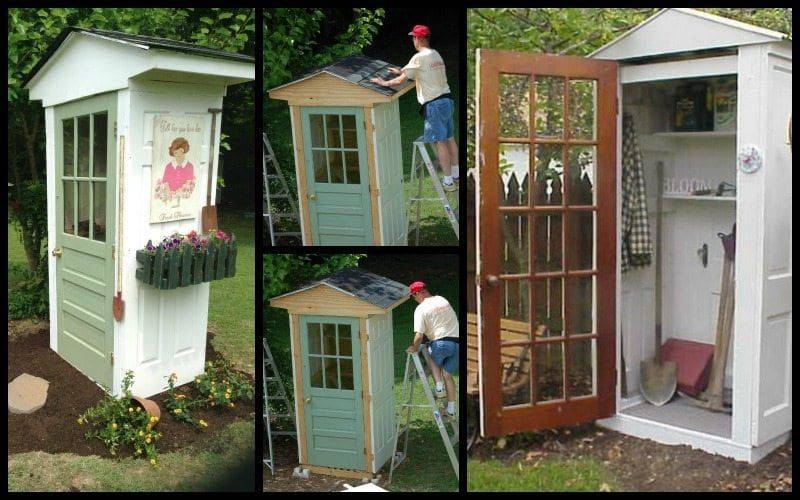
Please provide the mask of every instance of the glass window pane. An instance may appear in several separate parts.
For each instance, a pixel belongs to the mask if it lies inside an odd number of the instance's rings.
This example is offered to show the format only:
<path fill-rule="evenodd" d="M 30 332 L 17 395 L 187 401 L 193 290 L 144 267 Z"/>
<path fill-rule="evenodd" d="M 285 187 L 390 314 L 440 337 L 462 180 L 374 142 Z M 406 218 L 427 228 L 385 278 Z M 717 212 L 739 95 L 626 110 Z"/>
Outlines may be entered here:
<path fill-rule="evenodd" d="M 89 176 L 90 126 L 90 119 L 89 115 L 78 117 L 78 154 L 77 175 L 83 177 L 87 177 Z"/>
<path fill-rule="evenodd" d="M 323 150 L 313 150 L 312 153 L 314 172 L 315 182 L 328 183 L 328 173 L 326 156 L 326 152 Z"/>
<path fill-rule="evenodd" d="M 96 181 L 92 183 L 93 191 L 93 206 L 92 215 L 93 221 L 92 238 L 97 241 L 106 241 L 106 181 Z"/>
<path fill-rule="evenodd" d="M 352 338 L 351 325 L 339 324 L 338 327 L 339 355 L 340 356 L 352 356 Z"/>
<path fill-rule="evenodd" d="M 344 172 L 343 155 L 342 151 L 328 151 L 328 158 L 330 173 L 330 183 L 344 183 Z"/>
<path fill-rule="evenodd" d="M 317 114 L 309 114 L 309 120 L 311 140 L 311 147 L 325 147 L 323 123 L 323 115 Z"/>
<path fill-rule="evenodd" d="M 347 184 L 360 184 L 360 165 L 358 152 L 347 151 L 343 154 L 345 155 L 346 169 Z"/>
<path fill-rule="evenodd" d="M 570 234 L 568 240 L 568 248 L 569 252 L 568 265 L 569 270 L 590 270 L 594 269 L 595 240 L 595 211 L 569 211 L 567 217 L 568 217 Z"/>
<path fill-rule="evenodd" d="M 594 317 L 595 313 L 594 309 L 595 305 L 594 294 L 594 276 L 589 277 L 569 278 L 567 282 L 568 304 L 569 305 L 566 311 L 567 319 L 567 323 L 569 328 L 568 335 L 574 335 L 589 334 L 594 332 Z"/>
<path fill-rule="evenodd" d="M 563 336 L 563 278 L 549 278 L 547 279 L 538 279 L 534 281 L 534 298 L 533 296 L 535 315 L 535 327 L 534 336 L 536 340 Z"/>
<path fill-rule="evenodd" d="M 568 163 L 568 169 L 569 187 L 567 205 L 594 205 L 595 165 L 595 146 L 579 146 L 569 148 Z"/>
<path fill-rule="evenodd" d="M 595 338 L 569 342 L 569 365 L 568 369 L 569 391 L 571 397 L 590 396 L 596 394 L 596 372 L 595 368 L 596 350 Z"/>
<path fill-rule="evenodd" d="M 506 319 L 515 320 L 527 323 L 530 319 L 530 296 L 529 281 L 525 280 L 504 280 L 501 284 L 501 315 L 502 319 Z"/>
<path fill-rule="evenodd" d="M 315 356 L 310 356 L 309 361 L 310 383 L 311 387 L 324 388 L 323 376 L 322 363 L 322 358 Z"/>
<path fill-rule="evenodd" d="M 353 361 L 350 359 L 340 359 L 341 383 L 341 389 L 346 390 L 353 390 L 354 379 L 353 372 Z"/>
<path fill-rule="evenodd" d="M 563 369 L 564 365 L 563 358 L 563 343 L 549 343 L 534 345 L 535 369 L 534 389 L 536 393 L 535 402 L 543 402 L 564 399 Z"/>
<path fill-rule="evenodd" d="M 570 137 L 574 139 L 592 140 L 596 139 L 595 109 L 596 103 L 596 92 L 597 82 L 594 80 L 569 80 L 569 121 Z"/>
<path fill-rule="evenodd" d="M 561 205 L 563 200 L 563 145 L 537 144 L 535 147 L 535 167 L 533 192 L 535 205 Z"/>
<path fill-rule="evenodd" d="M 321 341 L 321 333 L 320 324 L 316 323 L 309 323 L 307 326 L 308 331 L 309 353 L 312 354 L 322 354 Z"/>
<path fill-rule="evenodd" d="M 559 213 L 545 213 L 539 212 L 534 215 L 533 231 L 534 230 L 534 246 L 535 272 L 562 271 L 562 215 Z"/>
<path fill-rule="evenodd" d="M 529 136 L 530 98 L 529 75 L 516 75 L 502 74 L 499 81 L 500 103 L 499 136 L 506 137 L 524 138 Z"/>
<path fill-rule="evenodd" d="M 77 235 L 83 237 L 89 238 L 90 214 L 90 208 L 91 204 L 90 195 L 90 181 L 78 181 L 78 193 L 77 204 L 78 210 Z"/>
<path fill-rule="evenodd" d="M 74 181 L 65 180 L 63 183 L 63 232 L 67 234 L 75 234 L 74 219 L 74 209 L 75 205 L 74 200 L 75 195 L 74 192 Z"/>
<path fill-rule="evenodd" d="M 107 169 L 107 145 L 108 117 L 106 113 L 93 115 L 94 122 L 93 139 L 93 177 L 105 177 Z"/>
<path fill-rule="evenodd" d="M 526 144 L 499 144 L 499 167 L 502 186 L 500 204 L 507 206 L 527 206 L 529 202 L 529 184 L 528 177 L 530 162 L 530 146 Z"/>
<path fill-rule="evenodd" d="M 554 138 L 563 137 L 564 85 L 565 81 L 563 77 L 548 76 L 536 76 L 535 81 L 536 107 L 536 135 L 542 137 L 550 137 Z"/>
<path fill-rule="evenodd" d="M 323 354 L 328 355 L 337 355 L 336 336 L 336 325 L 331 323 L 325 323 L 322 325 L 323 333 L 323 338 L 322 342 L 323 346 Z"/>
<path fill-rule="evenodd" d="M 358 149 L 357 137 L 356 120 L 354 115 L 342 115 L 342 121 L 344 141 L 343 145 L 345 148 Z"/>
<path fill-rule="evenodd" d="M 530 344 L 525 346 L 509 346 L 501 347 L 501 385 L 503 389 L 503 406 L 510 406 L 526 404 L 530 404 L 531 398 L 530 370 L 531 352 Z"/>
<path fill-rule="evenodd" d="M 339 389 L 338 366 L 337 359 L 335 358 L 324 357 L 323 359 L 325 375 L 325 388 L 330 389 Z"/>
<path fill-rule="evenodd" d="M 327 146 L 329 148 L 341 148 L 340 124 L 339 115 L 325 115 Z"/>
<path fill-rule="evenodd" d="M 503 245 L 502 264 L 502 272 L 505 274 L 519 274 L 529 272 L 529 220 L 527 214 L 519 214 L 501 213 L 501 228 Z"/>
<path fill-rule="evenodd" d="M 63 138 L 63 176 L 74 176 L 74 144 L 75 140 L 74 135 L 74 118 L 70 118 L 62 121 L 63 129 L 62 140 Z"/>

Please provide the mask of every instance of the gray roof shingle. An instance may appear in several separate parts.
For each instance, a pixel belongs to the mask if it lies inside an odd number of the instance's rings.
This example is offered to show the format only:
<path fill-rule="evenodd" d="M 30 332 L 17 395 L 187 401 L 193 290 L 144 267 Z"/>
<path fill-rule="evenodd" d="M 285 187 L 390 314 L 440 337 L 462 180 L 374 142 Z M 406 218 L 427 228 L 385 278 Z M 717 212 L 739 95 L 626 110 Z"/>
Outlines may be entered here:
<path fill-rule="evenodd" d="M 389 307 L 399 300 L 409 296 L 408 286 L 395 281 L 358 268 L 347 268 L 325 278 L 305 283 L 295 290 L 283 295 L 289 295 L 318 284 L 327 284 L 384 309 Z"/>
<path fill-rule="evenodd" d="M 384 95 L 391 96 L 409 86 L 414 85 L 413 80 L 408 80 L 400 85 L 393 87 L 385 87 L 373 83 L 369 80 L 374 77 L 378 77 L 388 80 L 396 76 L 389 72 L 389 67 L 398 68 L 400 67 L 378 59 L 357 55 L 351 55 L 329 65 L 305 73 L 294 81 L 299 80 L 324 72 Z"/>

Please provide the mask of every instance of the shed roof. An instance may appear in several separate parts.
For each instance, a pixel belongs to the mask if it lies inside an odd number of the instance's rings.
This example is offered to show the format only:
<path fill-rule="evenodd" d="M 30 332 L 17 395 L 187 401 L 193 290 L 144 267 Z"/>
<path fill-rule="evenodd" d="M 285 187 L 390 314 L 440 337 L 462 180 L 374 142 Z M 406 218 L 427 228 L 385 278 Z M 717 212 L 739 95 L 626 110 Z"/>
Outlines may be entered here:
<path fill-rule="evenodd" d="M 321 74 L 327 74 L 354 85 L 362 87 L 386 97 L 392 97 L 402 94 L 415 85 L 412 80 L 408 80 L 399 85 L 392 87 L 387 87 L 374 84 L 370 80 L 375 77 L 390 79 L 395 77 L 388 69 L 400 67 L 384 61 L 360 55 L 351 55 L 331 64 L 305 72 L 292 81 L 269 90 L 272 92 L 294 86 Z"/>
<path fill-rule="evenodd" d="M 593 52 L 590 57 L 619 60 L 632 59 L 679 53 L 728 48 L 759 43 L 779 42 L 787 38 L 786 34 L 693 9 L 686 8 L 663 9 L 619 37 Z"/>
<path fill-rule="evenodd" d="M 319 280 L 310 281 L 292 291 L 273 298 L 271 300 L 289 296 L 309 289 L 319 285 L 326 285 L 350 296 L 360 299 L 383 309 L 388 309 L 399 301 L 406 299 L 409 295 L 408 287 L 401 283 L 358 268 L 348 268 Z"/>

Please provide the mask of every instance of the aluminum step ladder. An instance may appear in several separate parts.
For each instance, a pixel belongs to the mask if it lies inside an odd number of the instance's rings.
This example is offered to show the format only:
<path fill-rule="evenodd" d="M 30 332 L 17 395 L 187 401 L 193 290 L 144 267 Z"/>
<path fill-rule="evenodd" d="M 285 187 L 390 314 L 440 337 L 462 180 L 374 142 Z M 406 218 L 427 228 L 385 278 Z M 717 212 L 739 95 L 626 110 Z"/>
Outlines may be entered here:
<path fill-rule="evenodd" d="M 408 354 L 405 370 L 403 392 L 405 399 L 398 412 L 396 430 L 394 437 L 394 450 L 387 484 L 391 482 L 394 470 L 398 468 L 407 457 L 409 435 L 412 413 L 414 408 L 423 408 L 431 412 L 440 434 L 449 457 L 453 470 L 458 480 L 459 474 L 459 466 L 458 457 L 455 448 L 459 440 L 458 431 L 458 415 L 452 419 L 448 419 L 452 433 L 448 431 L 428 381 L 427 375 L 417 353 Z M 414 394 L 417 383 L 417 377 L 420 381 L 428 404 L 414 404 Z M 402 438 L 402 451 L 398 451 L 398 445 Z M 414 365 L 412 373 L 412 361 Z"/>
<path fill-rule="evenodd" d="M 414 223 L 409 230 L 415 232 L 415 245 L 419 246 L 419 238 L 421 207 L 423 202 L 438 202 L 442 204 L 445 213 L 458 239 L 459 235 L 458 218 L 453 209 L 432 162 L 427 146 L 422 137 L 418 137 L 413 143 L 412 152 L 412 165 L 410 179 L 411 184 L 417 183 L 417 194 L 409 199 L 410 208 L 414 214 Z M 437 197 L 424 197 L 424 185 L 425 169 L 437 194 Z M 459 190 L 454 191 L 457 198 Z"/>
<path fill-rule="evenodd" d="M 262 366 L 263 392 L 264 409 L 263 416 L 267 440 L 267 457 L 263 459 L 264 464 L 270 469 L 271 474 L 274 474 L 273 436 L 288 435 L 296 437 L 296 431 L 272 431 L 272 420 L 285 419 L 294 423 L 294 407 L 289 400 L 272 355 L 265 338 L 263 341 L 264 359 Z M 270 401 L 279 401 L 283 407 L 280 413 L 270 413 Z"/>
<path fill-rule="evenodd" d="M 277 231 L 275 226 L 280 219 L 289 219 L 294 221 L 299 225 L 299 213 L 297 204 L 290 190 L 273 150 L 266 134 L 262 133 L 264 149 L 262 165 L 262 170 L 265 196 L 264 201 L 264 222 L 269 232 L 271 245 L 276 246 L 280 237 L 286 237 L 302 239 L 300 231 Z M 284 210 L 288 204 L 289 212 L 272 212 L 275 208 L 274 200 L 286 200 Z M 269 188 L 272 180 L 278 180 L 278 191 L 273 193 Z"/>

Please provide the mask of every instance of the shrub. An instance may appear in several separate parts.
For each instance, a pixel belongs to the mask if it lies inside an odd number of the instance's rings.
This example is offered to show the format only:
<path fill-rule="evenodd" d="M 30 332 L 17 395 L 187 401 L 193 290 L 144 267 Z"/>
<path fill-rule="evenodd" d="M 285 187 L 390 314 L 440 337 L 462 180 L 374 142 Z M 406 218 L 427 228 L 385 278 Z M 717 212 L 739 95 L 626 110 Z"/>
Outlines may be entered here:
<path fill-rule="evenodd" d="M 8 270 L 8 313 L 9 319 L 18 319 L 47 318 L 49 311 L 48 305 L 49 301 L 47 275 L 42 276 L 20 264 L 10 264 Z"/>

